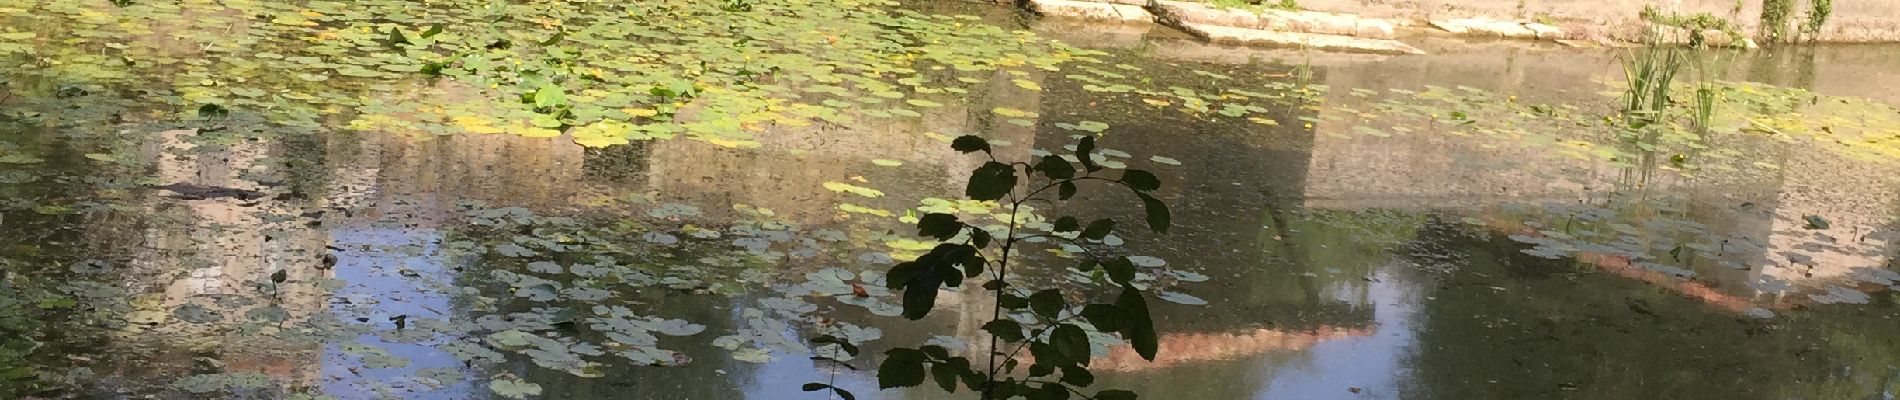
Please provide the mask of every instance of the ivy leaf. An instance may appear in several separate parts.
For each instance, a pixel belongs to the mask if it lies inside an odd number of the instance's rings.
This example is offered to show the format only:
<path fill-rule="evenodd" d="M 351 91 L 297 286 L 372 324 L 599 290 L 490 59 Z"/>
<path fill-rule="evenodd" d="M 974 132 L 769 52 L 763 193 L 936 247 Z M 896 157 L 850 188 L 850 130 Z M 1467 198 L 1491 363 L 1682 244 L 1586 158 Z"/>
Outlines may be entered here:
<path fill-rule="evenodd" d="M 997 319 L 989 322 L 981 326 L 983 330 L 995 336 L 1008 342 L 1019 342 L 1025 338 L 1020 324 L 1012 320 L 1004 319 Z"/>
<path fill-rule="evenodd" d="M 1063 308 L 1063 300 L 1060 292 L 1056 289 L 1046 289 L 1032 294 L 1029 298 L 1030 306 L 1031 310 L 1037 314 L 1050 317 L 1056 317 Z"/>
<path fill-rule="evenodd" d="M 1112 233 L 1115 222 L 1111 219 L 1104 218 L 1093 221 L 1082 231 L 1081 236 L 1088 239 L 1100 240 Z"/>
<path fill-rule="evenodd" d="M 1125 171 L 1120 181 L 1133 189 L 1140 191 L 1152 191 L 1158 189 L 1161 183 L 1157 177 L 1151 173 L 1143 170 L 1131 170 Z"/>
<path fill-rule="evenodd" d="M 1060 183 L 1058 188 L 1059 192 L 1059 200 L 1068 200 L 1076 194 L 1077 190 L 1077 186 L 1072 182 L 1065 181 Z"/>
<path fill-rule="evenodd" d="M 1151 230 L 1157 233 L 1165 234 L 1171 225 L 1171 213 L 1167 205 L 1146 192 L 1136 192 L 1143 202 L 1146 215 L 1146 220 Z"/>
<path fill-rule="evenodd" d="M 1069 179 L 1074 177 L 1075 169 L 1070 163 L 1058 156 L 1054 155 L 1045 155 L 1036 166 L 1036 170 L 1041 172 L 1046 176 L 1052 179 Z"/>
<path fill-rule="evenodd" d="M 1053 225 L 1053 230 L 1056 232 L 1072 232 L 1079 231 L 1081 228 L 1079 220 L 1071 216 L 1063 216 L 1056 220 Z"/>
<path fill-rule="evenodd" d="M 1153 361 L 1158 349 L 1158 336 L 1153 326 L 1153 322 L 1145 300 L 1137 289 L 1126 286 L 1116 300 L 1115 306 L 1123 310 L 1127 318 L 1126 322 L 1119 331 L 1143 359 Z"/>
<path fill-rule="evenodd" d="M 1007 164 L 992 161 L 974 170 L 966 189 L 966 196 L 974 200 L 984 201 L 1001 199 L 1009 194 L 1016 184 L 1018 179 L 1013 168 Z"/>
<path fill-rule="evenodd" d="M 939 213 L 930 213 L 921 217 L 916 225 L 920 236 L 932 237 L 941 240 L 948 240 L 962 230 L 963 226 L 955 215 Z"/>
<path fill-rule="evenodd" d="M 1076 154 L 1077 158 L 1087 171 L 1092 172 L 1101 170 L 1103 167 L 1096 165 L 1092 159 L 1092 154 L 1095 148 L 1095 138 L 1092 136 L 1084 136 L 1077 145 Z"/>
<path fill-rule="evenodd" d="M 1087 365 L 1091 357 L 1091 351 L 1088 336 L 1082 328 L 1072 324 L 1060 324 L 1051 335 L 1050 341 L 1057 351 L 1065 355 L 1067 359 L 1078 362 L 1083 365 Z"/>
<path fill-rule="evenodd" d="M 887 356 L 878 369 L 879 389 L 917 386 L 923 383 L 925 376 L 924 364 L 926 360 L 923 354 L 917 350 L 900 348 L 887 351 Z"/>
<path fill-rule="evenodd" d="M 991 152 L 991 148 L 987 141 L 978 136 L 970 135 L 964 135 L 954 139 L 952 143 L 953 149 L 963 153 L 969 153 L 977 151 L 982 151 L 987 153 Z"/>

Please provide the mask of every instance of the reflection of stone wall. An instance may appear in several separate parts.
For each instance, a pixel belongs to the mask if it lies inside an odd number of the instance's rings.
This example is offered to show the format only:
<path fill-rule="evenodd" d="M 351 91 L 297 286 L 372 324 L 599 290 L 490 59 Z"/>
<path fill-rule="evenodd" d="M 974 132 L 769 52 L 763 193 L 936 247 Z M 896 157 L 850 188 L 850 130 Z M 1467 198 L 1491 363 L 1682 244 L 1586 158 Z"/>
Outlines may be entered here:
<path fill-rule="evenodd" d="M 1616 186 L 1620 171 L 1596 162 L 1556 156 L 1552 152 L 1518 147 L 1518 138 L 1450 135 L 1440 133 L 1454 128 L 1390 115 L 1370 121 L 1346 112 L 1321 112 L 1344 119 L 1326 119 L 1316 124 L 1309 183 L 1304 190 L 1307 207 L 1346 209 L 1381 208 L 1447 208 L 1476 207 L 1501 202 L 1573 201 L 1582 199 L 1587 188 L 1604 189 Z M 1412 56 L 1401 62 L 1342 65 L 1326 68 L 1323 83 L 1330 86 L 1323 110 L 1344 106 L 1375 113 L 1363 97 L 1353 96 L 1349 89 L 1365 89 L 1384 93 L 1388 89 L 1418 90 L 1425 83 L 1447 87 L 1470 86 L 1508 94 L 1540 92 L 1539 88 L 1569 88 L 1588 83 L 1615 68 L 1611 60 L 1551 62 L 1560 54 L 1502 46 L 1476 54 Z M 1390 132 L 1390 138 L 1369 137 L 1353 131 L 1361 125 Z M 1390 131 L 1395 123 L 1417 131 L 1409 134 Z M 1525 101 L 1551 101 L 1560 99 L 1529 98 Z"/>

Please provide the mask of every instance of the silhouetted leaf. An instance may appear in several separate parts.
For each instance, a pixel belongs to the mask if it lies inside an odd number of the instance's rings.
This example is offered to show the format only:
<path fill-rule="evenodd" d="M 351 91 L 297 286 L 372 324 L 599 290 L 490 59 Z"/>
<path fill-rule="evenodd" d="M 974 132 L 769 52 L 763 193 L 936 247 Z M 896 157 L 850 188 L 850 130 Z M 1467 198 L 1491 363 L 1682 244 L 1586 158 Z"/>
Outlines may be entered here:
<path fill-rule="evenodd" d="M 1080 387 L 1085 387 L 1091 385 L 1095 379 L 1092 373 L 1083 367 L 1077 366 L 1066 366 L 1061 368 L 1063 374 L 1061 381 L 1068 384 Z"/>
<path fill-rule="evenodd" d="M 1112 280 L 1119 284 L 1126 284 L 1133 280 L 1136 276 L 1135 265 L 1127 257 L 1116 257 L 1103 263 L 1102 266 Z"/>
<path fill-rule="evenodd" d="M 1053 346 L 1070 360 L 1086 365 L 1091 357 L 1091 351 L 1088 336 L 1082 328 L 1072 324 L 1060 324 L 1052 333 L 1050 341 Z"/>
<path fill-rule="evenodd" d="M 952 143 L 953 149 L 963 153 L 969 153 L 977 151 L 990 152 L 991 148 L 987 141 L 978 136 L 968 135 L 964 135 L 954 139 Z"/>
<path fill-rule="evenodd" d="M 1058 156 L 1054 155 L 1045 155 L 1036 166 L 1036 170 L 1040 171 L 1046 176 L 1052 179 L 1069 179 L 1074 177 L 1075 173 L 1075 169 L 1070 163 Z"/>
<path fill-rule="evenodd" d="M 1087 171 L 1094 172 L 1104 168 L 1096 164 L 1092 159 L 1092 154 L 1095 148 L 1095 137 L 1084 135 L 1077 145 L 1076 154 L 1077 158 Z"/>
<path fill-rule="evenodd" d="M 1099 331 L 1108 332 L 1120 331 L 1126 324 L 1127 317 L 1121 309 L 1109 304 L 1090 304 L 1085 306 L 1081 314 L 1085 319 Z"/>
<path fill-rule="evenodd" d="M 1153 232 L 1165 234 L 1171 225 L 1171 213 L 1167 205 L 1150 195 L 1144 192 L 1136 192 L 1143 202 L 1147 223 Z"/>
<path fill-rule="evenodd" d="M 1030 306 L 1032 311 L 1040 315 L 1052 317 L 1056 316 L 1063 309 L 1063 300 L 1059 291 L 1055 289 L 1047 289 L 1033 293 L 1029 298 Z"/>
<path fill-rule="evenodd" d="M 1060 183 L 1058 188 L 1059 192 L 1059 199 L 1064 200 L 1068 200 L 1076 194 L 1077 190 L 1077 186 L 1072 182 L 1065 182 Z"/>
<path fill-rule="evenodd" d="M 807 383 L 803 385 L 803 391 L 809 392 L 821 390 L 829 390 L 838 395 L 839 398 L 843 400 L 856 400 L 855 395 L 848 391 L 827 384 L 819 383 Z"/>
<path fill-rule="evenodd" d="M 1120 181 L 1127 185 L 1133 189 L 1141 191 L 1150 191 L 1158 189 L 1161 183 L 1157 177 L 1147 171 L 1130 169 L 1124 172 Z"/>
<path fill-rule="evenodd" d="M 1081 228 L 1079 220 L 1070 216 L 1064 216 L 1057 219 L 1053 224 L 1053 231 L 1058 232 L 1072 232 L 1079 231 Z"/>
<path fill-rule="evenodd" d="M 1010 165 L 998 162 L 989 162 L 973 171 L 966 190 L 966 196 L 974 200 L 999 200 L 1008 195 L 1017 183 L 1017 177 L 1014 170 Z"/>
<path fill-rule="evenodd" d="M 923 383 L 925 376 L 924 365 L 926 361 L 924 355 L 916 350 L 899 348 L 887 351 L 885 360 L 880 364 L 877 375 L 880 389 L 917 386 Z"/>
<path fill-rule="evenodd" d="M 938 213 L 930 213 L 921 217 L 916 225 L 920 236 L 931 237 L 941 240 L 946 240 L 957 235 L 961 231 L 963 226 L 955 215 Z"/>
<path fill-rule="evenodd" d="M 1123 311 L 1127 318 L 1123 327 L 1119 331 L 1143 359 L 1154 361 L 1158 347 L 1158 338 L 1145 300 L 1136 288 L 1128 287 L 1123 290 L 1117 299 L 1115 305 Z"/>
<path fill-rule="evenodd" d="M 1111 219 L 1104 218 L 1093 221 L 1081 232 L 1081 237 L 1089 239 L 1100 240 L 1112 233 L 1115 222 Z"/>
<path fill-rule="evenodd" d="M 1130 391 L 1122 390 L 1106 390 L 1098 393 L 1094 398 L 1097 400 L 1135 400 L 1138 398 L 1136 394 Z"/>
<path fill-rule="evenodd" d="M 934 364 L 930 371 L 933 379 L 941 389 L 953 393 L 957 391 L 957 383 L 958 377 L 968 372 L 970 367 L 967 359 L 958 358 L 942 363 Z M 961 365 L 956 361 L 961 361 Z"/>
<path fill-rule="evenodd" d="M 1012 320 L 1004 319 L 998 319 L 989 322 L 983 325 L 982 329 L 987 332 L 999 338 L 1009 342 L 1018 342 L 1025 338 L 1020 324 Z"/>

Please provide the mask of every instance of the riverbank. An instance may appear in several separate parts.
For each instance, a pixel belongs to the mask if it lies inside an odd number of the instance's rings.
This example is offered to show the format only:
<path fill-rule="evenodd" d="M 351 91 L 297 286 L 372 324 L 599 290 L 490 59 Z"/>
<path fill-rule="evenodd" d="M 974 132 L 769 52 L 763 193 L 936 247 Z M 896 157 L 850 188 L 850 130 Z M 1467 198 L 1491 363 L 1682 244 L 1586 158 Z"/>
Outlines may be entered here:
<path fill-rule="evenodd" d="M 1708 0 L 1652 1 L 1631 0 L 1587 3 L 1578 1 L 1511 2 L 1480 0 L 1445 0 L 1372 5 L 1359 1 L 1335 0 L 1287 1 L 1270 5 L 1228 6 L 1198 2 L 1163 0 L 1028 0 L 1022 4 L 1029 10 L 1048 17 L 1080 19 L 1137 25 L 1156 24 L 1177 29 L 1207 42 L 1389 54 L 1422 54 L 1412 43 L 1419 37 L 1438 36 L 1548 41 L 1574 47 L 1620 46 L 1649 40 L 1727 47 L 1756 48 L 1761 43 L 1875 43 L 1900 42 L 1900 4 L 1846 3 L 1837 8 L 1829 6 L 1817 24 L 1816 10 L 1801 4 L 1793 15 L 1781 18 L 1781 29 L 1764 29 L 1759 5 Z"/>

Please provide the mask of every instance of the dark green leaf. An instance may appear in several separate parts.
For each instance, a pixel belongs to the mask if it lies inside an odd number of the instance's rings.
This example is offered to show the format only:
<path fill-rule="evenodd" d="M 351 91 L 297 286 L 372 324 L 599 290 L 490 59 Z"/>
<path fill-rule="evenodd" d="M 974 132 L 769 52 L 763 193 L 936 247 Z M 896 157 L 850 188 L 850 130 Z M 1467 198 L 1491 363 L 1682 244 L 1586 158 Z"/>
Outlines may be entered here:
<path fill-rule="evenodd" d="M 1094 398 L 1097 400 L 1135 400 L 1138 398 L 1136 394 L 1130 391 L 1122 390 L 1106 390 L 1098 393 Z"/>
<path fill-rule="evenodd" d="M 971 235 L 971 241 L 972 245 L 980 249 L 987 248 L 992 241 L 992 236 L 987 231 L 980 229 L 973 229 Z"/>
<path fill-rule="evenodd" d="M 1061 353 L 1065 355 L 1069 360 L 1073 360 L 1083 365 L 1087 365 L 1092 356 L 1090 348 L 1089 338 L 1084 330 L 1078 326 L 1071 324 L 1060 324 L 1053 332 L 1050 339 L 1051 344 Z"/>
<path fill-rule="evenodd" d="M 987 322 L 981 329 L 997 337 L 1009 342 L 1017 342 L 1024 339 L 1024 335 L 1020 324 L 1014 321 L 1005 319 L 1000 319 Z"/>
<path fill-rule="evenodd" d="M 922 346 L 917 349 L 931 359 L 936 360 L 949 359 L 949 354 L 947 348 L 935 345 L 925 345 L 927 346 Z"/>
<path fill-rule="evenodd" d="M 1015 310 L 1024 308 L 1028 306 L 1028 300 L 1023 297 L 1005 293 L 1000 295 L 998 299 L 998 304 L 1005 309 Z"/>
<path fill-rule="evenodd" d="M 921 353 L 910 349 L 893 349 L 887 352 L 887 356 L 878 369 L 879 388 L 884 389 L 900 387 L 910 387 L 919 385 L 923 382 L 925 373 L 924 366 L 925 361 Z"/>
<path fill-rule="evenodd" d="M 1067 200 L 1073 197 L 1077 191 L 1077 186 L 1072 182 L 1065 181 L 1060 183 L 1058 188 L 1059 192 L 1059 200 Z"/>
<path fill-rule="evenodd" d="M 920 236 L 931 237 L 941 240 L 947 240 L 955 236 L 962 230 L 963 226 L 955 215 L 939 213 L 929 213 L 921 217 L 916 225 Z"/>
<path fill-rule="evenodd" d="M 1035 367 L 1047 366 L 1048 370 L 1052 372 L 1055 366 L 1076 364 L 1076 360 L 1070 359 L 1066 354 L 1050 343 L 1033 341 L 1029 343 L 1029 350 L 1035 361 L 1035 365 L 1032 366 L 1032 374 L 1036 372 Z"/>
<path fill-rule="evenodd" d="M 1092 154 L 1095 149 L 1095 137 L 1085 135 L 1077 145 L 1076 156 L 1082 165 L 1090 172 L 1098 171 L 1104 168 L 1096 165 L 1092 159 Z"/>
<path fill-rule="evenodd" d="M 545 46 L 550 46 L 561 41 L 565 38 L 565 31 L 559 31 L 552 36 L 546 40 L 539 42 L 540 45 Z"/>
<path fill-rule="evenodd" d="M 1807 215 L 1803 217 L 1807 224 L 1803 228 L 1811 230 L 1822 230 L 1829 229 L 1831 226 L 1830 222 L 1826 219 L 1817 215 Z"/>
<path fill-rule="evenodd" d="M 1122 310 L 1127 318 L 1120 332 L 1142 358 L 1153 362 L 1158 348 L 1158 338 L 1145 300 L 1138 290 L 1131 287 L 1126 287 L 1117 298 L 1115 305 Z"/>
<path fill-rule="evenodd" d="M 1125 257 L 1116 257 L 1103 263 L 1103 267 L 1113 281 L 1119 284 L 1126 284 L 1131 281 L 1136 277 L 1136 271 L 1135 266 L 1132 261 Z"/>
<path fill-rule="evenodd" d="M 999 200 L 1008 195 L 1015 186 L 1018 178 L 1010 165 L 992 161 L 974 170 L 966 188 L 966 196 L 974 200 Z"/>
<path fill-rule="evenodd" d="M 1054 223 L 1053 230 L 1056 232 L 1072 232 L 1079 231 L 1081 227 L 1078 219 L 1070 216 L 1059 217 Z"/>
<path fill-rule="evenodd" d="M 912 283 L 905 288 L 903 294 L 902 315 L 908 319 L 915 320 L 923 318 L 932 310 L 939 291 L 941 280 L 936 278 L 936 273 L 919 274 L 919 276 L 929 275 L 931 279 L 921 279 L 913 278 Z"/>
<path fill-rule="evenodd" d="M 1098 330 L 1104 332 L 1116 332 L 1121 330 L 1126 324 L 1127 317 L 1121 309 L 1109 304 L 1090 304 L 1085 306 L 1081 314 L 1084 318 Z"/>
<path fill-rule="evenodd" d="M 1085 387 L 1091 385 L 1094 381 L 1093 374 L 1084 367 L 1076 366 L 1066 366 L 1062 368 L 1063 375 L 1060 381 L 1079 387 Z"/>
<path fill-rule="evenodd" d="M 948 363 L 941 363 L 932 365 L 931 374 L 933 379 L 941 389 L 953 393 L 957 391 L 957 380 L 962 371 L 955 366 Z M 968 370 L 967 361 L 962 369 Z"/>
<path fill-rule="evenodd" d="M 811 340 L 811 342 L 818 345 L 829 344 L 835 344 L 848 354 L 854 356 L 858 355 L 860 351 L 858 347 L 848 341 L 842 339 L 832 335 L 825 335 Z"/>
<path fill-rule="evenodd" d="M 1066 400 L 1070 397 L 1070 393 L 1065 387 L 1058 383 L 1045 383 L 1035 391 L 1026 394 L 1029 400 Z"/>
<path fill-rule="evenodd" d="M 844 400 L 856 400 L 855 395 L 848 391 L 827 384 L 819 383 L 807 383 L 803 385 L 803 390 L 807 392 L 822 390 L 829 390 L 838 395 L 838 397 Z"/>
<path fill-rule="evenodd" d="M 1056 317 L 1063 308 L 1063 299 L 1058 289 L 1046 289 L 1032 294 L 1029 299 L 1031 310 L 1037 314 L 1049 317 Z"/>
<path fill-rule="evenodd" d="M 1075 169 L 1070 163 L 1058 156 L 1054 155 L 1045 155 L 1036 166 L 1036 170 L 1040 171 L 1047 177 L 1053 179 L 1069 179 L 1074 177 L 1075 173 Z"/>
<path fill-rule="evenodd" d="M 915 261 L 900 263 L 892 267 L 886 274 L 886 288 L 893 290 L 898 290 L 902 289 L 908 285 L 913 277 L 925 271 L 927 267 L 924 265 Z"/>
<path fill-rule="evenodd" d="M 1036 378 L 1051 375 L 1057 370 L 1057 367 L 1050 364 L 1039 363 L 1032 365 L 1028 370 L 1029 377 Z"/>
<path fill-rule="evenodd" d="M 436 35 L 441 33 L 444 29 L 444 25 L 439 23 L 431 25 L 431 27 L 420 34 L 420 38 L 431 38 Z"/>
<path fill-rule="evenodd" d="M 406 44 L 411 44 L 411 41 L 402 34 L 399 28 L 391 27 L 387 33 L 386 42 L 392 46 Z"/>
<path fill-rule="evenodd" d="M 1136 190 L 1143 191 L 1152 191 L 1158 189 L 1161 184 L 1158 178 L 1147 171 L 1130 169 L 1124 172 L 1121 182 Z"/>
<path fill-rule="evenodd" d="M 1082 231 L 1081 236 L 1088 239 L 1100 240 L 1112 233 L 1115 223 L 1112 219 L 1108 219 L 1104 218 L 1093 221 Z"/>
<path fill-rule="evenodd" d="M 1171 213 L 1166 204 L 1144 192 L 1136 192 L 1143 202 L 1146 215 L 1146 220 L 1151 230 L 1157 233 L 1165 234 L 1171 225 Z"/>
<path fill-rule="evenodd" d="M 963 153 L 969 153 L 977 151 L 983 151 L 987 153 L 992 150 L 986 140 L 974 135 L 964 135 L 954 139 L 952 145 L 953 149 Z"/>
<path fill-rule="evenodd" d="M 279 284 L 286 282 L 288 277 L 287 270 L 278 270 L 271 275 L 271 282 Z"/>

